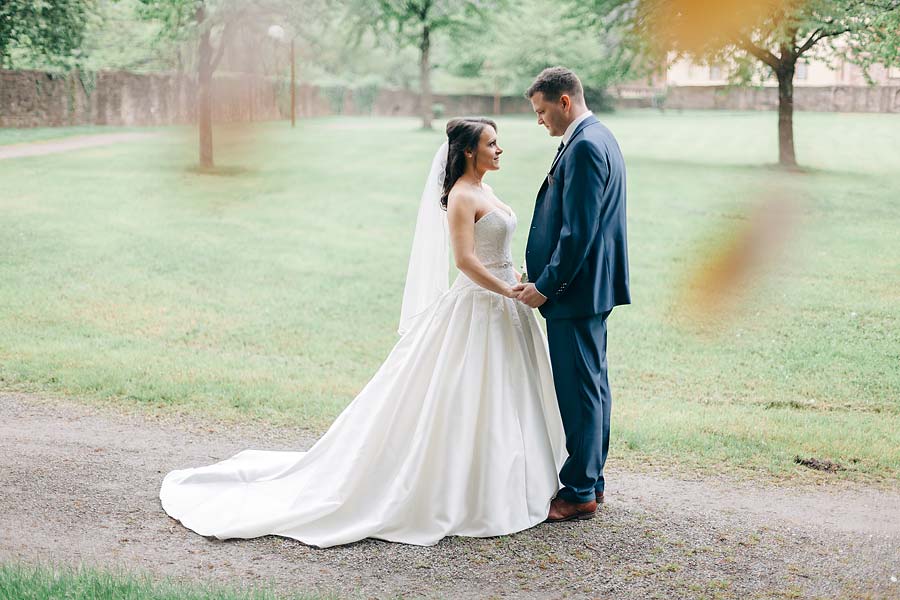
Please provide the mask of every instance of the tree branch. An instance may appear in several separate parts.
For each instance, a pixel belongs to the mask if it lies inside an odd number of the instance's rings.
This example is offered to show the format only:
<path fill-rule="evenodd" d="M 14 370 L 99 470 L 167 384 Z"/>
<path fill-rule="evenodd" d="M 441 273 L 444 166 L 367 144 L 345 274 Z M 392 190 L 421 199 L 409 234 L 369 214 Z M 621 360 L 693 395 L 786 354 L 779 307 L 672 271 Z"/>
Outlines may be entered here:
<path fill-rule="evenodd" d="M 755 57 L 769 66 L 774 70 L 778 68 L 780 61 L 773 53 L 756 45 L 747 37 L 743 37 L 739 42 L 740 46 Z"/>
<path fill-rule="evenodd" d="M 804 43 L 798 48 L 796 48 L 796 53 L 798 56 L 802 54 L 813 46 L 822 38 L 817 36 L 823 31 L 820 27 L 814 31 Z"/>
<path fill-rule="evenodd" d="M 841 29 L 827 32 L 823 32 L 816 41 L 818 41 L 827 37 L 832 37 L 841 35 L 852 31 L 852 28 L 846 27 Z"/>
<path fill-rule="evenodd" d="M 841 29 L 830 31 L 822 31 L 821 29 L 817 29 L 801 47 L 797 49 L 797 55 L 798 57 L 816 44 L 824 38 L 838 36 L 853 30 L 849 26 Z"/>

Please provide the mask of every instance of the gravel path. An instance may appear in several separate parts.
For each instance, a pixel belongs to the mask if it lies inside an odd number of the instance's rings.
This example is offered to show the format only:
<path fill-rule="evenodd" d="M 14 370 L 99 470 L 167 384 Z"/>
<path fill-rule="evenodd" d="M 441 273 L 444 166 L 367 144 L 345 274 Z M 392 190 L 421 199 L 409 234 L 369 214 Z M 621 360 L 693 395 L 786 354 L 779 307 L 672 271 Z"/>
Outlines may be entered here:
<path fill-rule="evenodd" d="M 155 137 L 159 134 L 151 133 L 133 133 L 125 132 L 119 133 L 73 136 L 65 138 L 22 143 L 0 146 L 0 160 L 6 159 L 44 155 L 109 145 L 121 142 L 140 140 Z"/>
<path fill-rule="evenodd" d="M 294 430 L 201 423 L 198 419 L 116 414 L 64 400 L 48 400 L 21 394 L 0 393 L 0 561 L 48 562 L 124 568 L 187 580 L 267 586 L 282 591 L 319 591 L 354 597 L 549 598 L 900 598 L 900 489 L 884 491 L 851 484 L 799 489 L 705 477 L 687 479 L 661 474 L 624 472 L 610 466 L 608 500 L 599 517 L 587 522 L 540 526 L 513 536 L 485 539 L 450 538 L 429 549 L 371 540 L 324 550 L 274 536 L 250 540 L 216 541 L 197 536 L 163 513 L 157 497 L 159 483 L 167 470 L 216 462 L 248 447 L 268 449 L 304 449 L 314 441 L 312 433 Z"/>

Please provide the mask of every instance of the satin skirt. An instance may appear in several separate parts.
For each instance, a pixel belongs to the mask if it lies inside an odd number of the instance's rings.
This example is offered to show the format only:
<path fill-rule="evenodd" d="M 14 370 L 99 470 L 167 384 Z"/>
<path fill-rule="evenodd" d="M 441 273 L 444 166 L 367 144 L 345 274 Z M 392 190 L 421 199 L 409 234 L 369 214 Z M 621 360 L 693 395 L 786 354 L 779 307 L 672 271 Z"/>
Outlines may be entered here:
<path fill-rule="evenodd" d="M 486 537 L 518 532 L 542 522 L 559 487 L 558 470 L 566 459 L 565 440 L 554 388 L 546 340 L 533 310 L 518 302 L 480 288 L 461 274 L 449 291 L 418 317 L 365 387 L 307 452 L 247 449 L 226 460 L 207 466 L 172 471 L 165 476 L 159 494 L 164 511 L 198 534 L 223 539 L 279 535 L 322 548 L 370 538 L 429 546 L 450 535 Z"/>

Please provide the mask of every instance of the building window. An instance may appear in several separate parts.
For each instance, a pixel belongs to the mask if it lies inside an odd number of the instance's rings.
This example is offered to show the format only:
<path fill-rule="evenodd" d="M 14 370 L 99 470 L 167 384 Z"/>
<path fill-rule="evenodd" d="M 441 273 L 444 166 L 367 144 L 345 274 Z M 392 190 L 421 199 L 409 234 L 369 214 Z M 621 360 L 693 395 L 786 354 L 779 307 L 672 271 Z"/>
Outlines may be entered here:
<path fill-rule="evenodd" d="M 711 65 L 709 71 L 709 78 L 712 80 L 719 80 L 723 78 L 722 67 L 718 65 Z"/>
<path fill-rule="evenodd" d="M 891 79 L 900 79 L 900 67 L 890 67 L 888 70 L 888 78 Z"/>
<path fill-rule="evenodd" d="M 795 75 L 796 79 L 801 80 L 806 80 L 808 77 L 808 64 L 802 62 L 798 62 L 796 66 L 796 70 Z"/>

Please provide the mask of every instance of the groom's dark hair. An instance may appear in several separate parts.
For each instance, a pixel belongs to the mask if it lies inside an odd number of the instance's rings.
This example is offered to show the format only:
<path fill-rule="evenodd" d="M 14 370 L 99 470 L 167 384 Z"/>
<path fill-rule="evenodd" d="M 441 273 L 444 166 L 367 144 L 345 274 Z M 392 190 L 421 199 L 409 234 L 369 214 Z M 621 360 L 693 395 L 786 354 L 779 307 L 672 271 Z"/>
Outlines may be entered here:
<path fill-rule="evenodd" d="M 525 98 L 531 99 L 536 93 L 541 92 L 546 100 L 550 102 L 558 101 L 563 94 L 567 94 L 570 98 L 583 100 L 584 96 L 582 84 L 574 72 L 564 67 L 558 66 L 544 69 L 537 77 L 525 93 Z"/>

